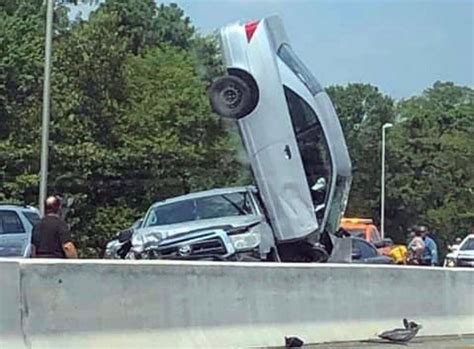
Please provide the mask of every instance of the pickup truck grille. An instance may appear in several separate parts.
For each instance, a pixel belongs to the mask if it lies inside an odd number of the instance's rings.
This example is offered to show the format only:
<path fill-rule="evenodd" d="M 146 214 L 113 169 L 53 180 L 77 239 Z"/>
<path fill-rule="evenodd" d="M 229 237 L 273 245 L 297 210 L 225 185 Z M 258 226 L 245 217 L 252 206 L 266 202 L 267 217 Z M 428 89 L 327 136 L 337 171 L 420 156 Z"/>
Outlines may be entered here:
<path fill-rule="evenodd" d="M 220 238 L 215 237 L 210 239 L 191 242 L 186 244 L 181 242 L 180 244 L 176 244 L 159 249 L 159 253 L 161 257 L 166 258 L 181 257 L 216 256 L 222 256 L 228 254 L 224 244 Z M 189 246 L 190 250 L 184 251 L 179 250 L 184 246 Z"/>

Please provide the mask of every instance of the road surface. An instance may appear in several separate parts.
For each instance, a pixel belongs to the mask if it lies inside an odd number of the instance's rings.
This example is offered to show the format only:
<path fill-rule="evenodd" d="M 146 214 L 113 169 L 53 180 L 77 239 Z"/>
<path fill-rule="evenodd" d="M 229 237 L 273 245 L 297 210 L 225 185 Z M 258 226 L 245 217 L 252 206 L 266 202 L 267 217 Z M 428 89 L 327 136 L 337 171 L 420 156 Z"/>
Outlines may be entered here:
<path fill-rule="evenodd" d="M 474 335 L 465 335 L 461 336 L 431 337 L 418 337 L 406 344 L 401 344 L 375 340 L 352 342 L 326 343 L 324 344 L 306 345 L 301 348 L 306 349 L 354 349 L 364 348 L 377 349 L 397 349 L 405 348 L 428 349 L 474 349 Z M 281 349 L 285 347 L 277 347 Z"/>

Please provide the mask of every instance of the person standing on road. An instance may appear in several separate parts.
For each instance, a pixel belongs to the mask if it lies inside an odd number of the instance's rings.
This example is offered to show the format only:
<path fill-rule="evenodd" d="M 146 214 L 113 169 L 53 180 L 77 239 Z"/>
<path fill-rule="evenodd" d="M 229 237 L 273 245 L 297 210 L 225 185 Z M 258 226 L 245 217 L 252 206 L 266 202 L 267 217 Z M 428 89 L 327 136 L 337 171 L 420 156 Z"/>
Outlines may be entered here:
<path fill-rule="evenodd" d="M 423 240 L 422 235 L 420 231 L 415 231 L 412 238 L 408 245 L 409 255 L 409 264 L 420 264 L 422 257 L 423 254 L 425 250 L 425 244 Z M 411 233 L 410 236 L 412 236 Z"/>
<path fill-rule="evenodd" d="M 425 247 L 422 258 L 422 264 L 425 265 L 434 266 L 438 265 L 438 248 L 436 243 L 432 237 L 430 237 L 427 227 L 423 226 L 419 226 L 419 230 L 421 233 Z"/>
<path fill-rule="evenodd" d="M 46 214 L 38 224 L 34 228 L 32 234 L 32 257 L 43 258 L 76 258 L 78 257 L 76 248 L 72 240 L 70 231 L 66 223 L 62 220 L 60 215 L 61 207 L 61 202 L 59 198 L 55 196 L 49 196 L 45 202 L 45 208 Z"/>

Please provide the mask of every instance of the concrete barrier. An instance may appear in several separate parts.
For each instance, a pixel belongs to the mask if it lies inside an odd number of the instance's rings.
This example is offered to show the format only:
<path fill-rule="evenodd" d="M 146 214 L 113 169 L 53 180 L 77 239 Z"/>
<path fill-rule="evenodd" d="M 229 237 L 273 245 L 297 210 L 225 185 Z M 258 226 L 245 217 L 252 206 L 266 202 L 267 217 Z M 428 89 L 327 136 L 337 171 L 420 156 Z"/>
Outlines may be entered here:
<path fill-rule="evenodd" d="M 20 281 L 20 266 L 18 262 L 10 261 L 2 261 L 0 264 L 0 348 L 17 347 L 21 347 L 24 345 L 23 341 L 22 324 L 23 310 L 21 304 Z"/>
<path fill-rule="evenodd" d="M 424 326 L 421 334 L 430 336 L 474 333 L 474 270 L 454 269 L 380 266 L 194 262 L 162 262 L 24 260 L 16 262 L 19 268 L 12 272 L 11 263 L 0 262 L 0 275 L 17 281 L 7 283 L 8 290 L 2 292 L 2 311 L 5 302 L 8 314 L 0 320 L 0 333 L 8 332 L 24 338 L 17 341 L 25 348 L 192 348 L 257 347 L 283 345 L 285 335 L 297 335 L 309 343 L 367 339 L 382 330 L 400 326 L 403 317 L 416 320 Z M 13 303 L 19 301 L 23 316 L 18 330 L 18 304 L 10 306 L 8 299 Z M 9 327 L 9 318 L 17 325 Z"/>

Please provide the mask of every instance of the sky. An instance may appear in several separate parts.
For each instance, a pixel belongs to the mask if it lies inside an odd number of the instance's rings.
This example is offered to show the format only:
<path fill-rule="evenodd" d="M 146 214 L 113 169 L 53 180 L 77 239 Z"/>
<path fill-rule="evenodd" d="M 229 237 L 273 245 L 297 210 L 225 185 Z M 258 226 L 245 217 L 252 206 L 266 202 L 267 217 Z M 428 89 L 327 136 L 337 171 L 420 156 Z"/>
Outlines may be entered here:
<path fill-rule="evenodd" d="M 373 84 L 383 92 L 397 99 L 406 98 L 420 93 L 438 80 L 454 82 L 459 85 L 474 86 L 474 0 L 175 0 L 164 3 L 176 2 L 184 11 L 201 33 L 207 34 L 224 25 L 237 21 L 255 20 L 275 13 L 281 16 L 294 50 L 324 86 L 360 82 Z M 72 15 L 78 11 L 87 14 L 91 8 L 81 5 L 74 9 Z"/>

